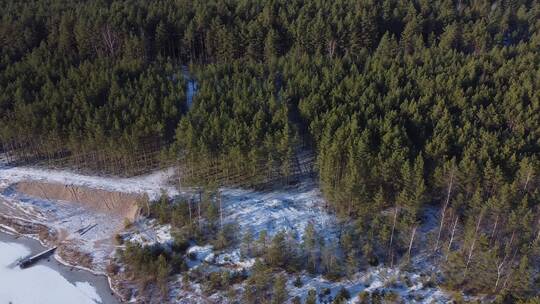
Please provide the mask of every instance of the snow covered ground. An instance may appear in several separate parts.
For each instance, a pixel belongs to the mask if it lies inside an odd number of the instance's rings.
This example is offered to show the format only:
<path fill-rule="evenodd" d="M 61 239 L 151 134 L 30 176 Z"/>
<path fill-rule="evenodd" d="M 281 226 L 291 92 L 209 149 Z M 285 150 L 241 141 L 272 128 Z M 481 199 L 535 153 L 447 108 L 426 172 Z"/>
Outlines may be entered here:
<path fill-rule="evenodd" d="M 64 244 L 68 242 L 80 252 L 90 254 L 95 264 L 95 270 L 103 272 L 110 258 L 114 253 L 114 234 L 124 228 L 124 218 L 103 212 L 97 212 L 81 204 L 35 197 L 27 195 L 16 190 L 12 185 L 19 182 L 34 181 L 79 186 L 110 191 L 141 194 L 145 193 L 152 199 L 158 198 L 164 190 L 170 196 L 175 196 L 178 192 L 169 182 L 174 173 L 173 169 L 158 171 L 148 175 L 131 178 L 119 178 L 81 175 L 73 172 L 61 170 L 52 170 L 28 167 L 9 167 L 0 165 L 0 212 L 13 218 L 39 223 L 55 229 L 63 237 Z M 159 235 L 160 231 L 148 231 Z"/>
<path fill-rule="evenodd" d="M 324 200 L 314 181 L 307 181 L 289 190 L 261 192 L 241 189 L 225 188 L 221 190 L 224 211 L 225 221 L 238 223 L 243 229 L 249 229 L 256 235 L 264 229 L 271 236 L 282 229 L 293 231 L 300 237 L 308 223 L 312 222 L 317 230 L 324 230 L 330 236 L 336 232 L 335 218 L 323 210 Z M 144 176 L 128 178 L 121 178 L 81 175 L 73 172 L 62 170 L 54 170 L 26 167 L 0 167 L 0 189 L 14 183 L 22 181 L 38 181 L 68 185 L 83 186 L 91 188 L 129 193 L 146 193 L 152 199 L 157 199 L 163 191 L 172 197 L 181 193 L 170 183 L 170 179 L 174 176 L 174 169 L 158 171 Z M 12 200 L 19 199 L 30 202 L 36 206 L 44 207 L 49 212 L 54 212 L 48 208 L 53 207 L 50 202 L 35 200 L 31 202 L 29 198 L 17 197 L 12 197 Z M 14 192 L 8 195 L 15 196 Z"/>
<path fill-rule="evenodd" d="M 325 202 L 315 182 L 311 180 L 306 180 L 293 188 L 271 191 L 258 191 L 242 189 L 224 188 L 220 189 L 225 223 L 236 223 L 239 227 L 239 237 L 249 229 L 255 237 L 264 229 L 270 237 L 282 229 L 292 233 L 300 240 L 308 223 L 312 223 L 317 230 L 328 240 L 337 239 L 339 227 L 335 216 L 327 212 L 324 206 Z M 403 271 L 397 268 L 375 267 L 359 272 L 351 279 L 344 279 L 338 282 L 332 282 L 320 276 L 315 276 L 305 273 L 300 275 L 302 287 L 294 287 L 295 275 L 291 275 L 287 284 L 290 296 L 305 299 L 310 288 L 316 290 L 321 303 L 330 302 L 343 287 L 352 295 L 348 303 L 360 303 L 358 295 L 362 292 L 377 294 L 382 297 L 392 295 L 407 303 L 447 303 L 450 298 L 434 285 L 430 274 L 436 271 L 425 264 L 424 273 Z M 187 250 L 188 266 L 192 270 L 203 266 L 206 271 L 251 269 L 255 261 L 251 258 L 243 259 L 238 248 L 233 248 L 223 251 L 215 251 L 211 245 L 194 245 Z M 145 228 L 131 236 L 131 240 L 139 241 L 144 244 L 165 243 L 169 242 L 167 230 L 171 226 L 161 226 L 153 222 L 152 229 Z M 176 303 L 198 303 L 205 298 L 198 284 L 193 284 L 184 290 L 178 287 L 183 283 L 178 277 L 172 297 Z M 426 225 L 421 227 L 421 231 L 433 229 L 435 211 L 430 209 L 426 211 Z M 218 293 L 208 297 L 218 303 L 225 301 Z M 413 264 L 423 265 L 422 259 L 413 259 Z M 242 289 L 241 285 L 235 287 Z"/>
<path fill-rule="evenodd" d="M 362 303 L 359 296 L 362 292 L 383 295 L 393 294 L 404 303 L 447 303 L 450 301 L 449 297 L 438 288 L 430 286 L 432 278 L 425 274 L 421 275 L 400 270 L 396 268 L 378 267 L 374 267 L 358 273 L 352 279 L 345 279 L 339 282 L 335 282 L 329 281 L 320 276 L 314 277 L 304 274 L 300 276 L 302 286 L 298 287 L 294 286 L 295 278 L 290 279 L 287 285 L 291 297 L 299 297 L 304 301 L 307 297 L 308 291 L 313 289 L 317 291 L 317 295 L 320 300 L 330 302 L 334 299 L 340 290 L 344 288 L 349 292 L 350 296 L 348 303 Z"/>
<path fill-rule="evenodd" d="M 114 253 L 114 247 L 111 242 L 106 242 L 103 240 L 112 239 L 114 233 L 123 227 L 123 219 L 103 213 L 96 212 L 92 212 L 80 204 L 75 204 L 71 202 L 55 201 L 32 197 L 15 191 L 9 187 L 0 192 L 0 209 L 8 214 L 20 211 L 24 213 L 24 220 L 39 223 L 55 229 L 59 233 L 63 239 L 64 245 L 68 243 L 83 253 L 90 254 L 95 264 L 95 269 L 101 272 L 103 272 L 107 264 L 107 260 Z"/>
<path fill-rule="evenodd" d="M 133 242 L 138 243 L 142 245 L 152 245 L 158 243 L 164 245 L 170 244 L 173 239 L 171 232 L 171 225 L 159 225 L 156 220 L 143 219 L 132 223 L 134 227 L 130 230 L 134 232 L 127 233 L 123 235 L 124 239 Z"/>
<path fill-rule="evenodd" d="M 300 240 L 308 224 L 312 223 L 317 231 L 328 241 L 338 237 L 339 227 L 336 218 L 325 209 L 325 201 L 315 181 L 307 179 L 296 186 L 279 190 L 261 191 L 233 188 L 220 188 L 222 200 L 224 222 L 239 225 L 238 238 L 248 230 L 256 237 L 264 230 L 271 236 L 282 230 L 290 231 Z M 309 290 L 313 288 L 320 294 L 326 289 L 327 294 L 320 298 L 330 299 L 343 287 L 349 291 L 352 297 L 349 303 L 358 303 L 358 293 L 365 291 L 385 294 L 389 293 L 396 294 L 408 303 L 446 303 L 448 299 L 445 294 L 432 284 L 428 276 L 382 267 L 375 267 L 356 274 L 352 280 L 345 279 L 339 282 L 330 282 L 321 277 L 302 274 L 301 278 L 303 285 L 299 288 L 293 285 L 294 275 L 290 278 L 288 285 L 291 296 L 306 297 Z M 89 187 L 103 190 L 136 193 L 146 193 L 152 199 L 158 198 L 164 190 L 171 197 L 191 192 L 181 192 L 169 183 L 174 174 L 174 169 L 159 171 L 145 176 L 130 178 L 117 178 L 81 175 L 73 172 L 22 167 L 0 167 L 0 189 L 18 181 L 42 181 Z M 76 227 L 86 227 L 98 221 L 104 224 L 98 229 L 91 229 L 85 237 L 91 240 L 96 240 L 112 233 L 121 223 L 105 218 L 100 219 L 93 214 L 89 214 L 72 205 L 27 197 L 19 193 L 3 191 L 3 199 L 11 202 L 25 213 L 33 213 L 33 218 L 42 221 L 48 220 L 55 227 L 71 231 Z M 202 265 L 230 269 L 249 269 L 254 263 L 254 259 L 242 259 L 238 248 L 232 248 L 225 251 L 215 251 L 211 245 L 204 245 L 188 248 L 188 254 L 196 259 L 189 259 L 188 266 L 193 269 Z M 170 225 L 158 225 L 154 220 L 143 219 L 134 223 L 134 228 L 124 237 L 142 244 L 169 243 L 173 240 Z M 205 297 L 197 284 L 192 284 L 181 291 L 177 284 L 171 291 L 176 303 L 196 303 Z M 95 251 L 94 258 L 105 263 L 113 252 L 109 250 L 100 250 L 95 241 L 86 243 L 78 245 L 87 251 Z M 432 229 L 433 224 L 429 225 L 420 229 Z M 431 210 L 427 217 L 433 217 Z M 179 277 L 174 282 L 179 283 Z"/>
<path fill-rule="evenodd" d="M 243 231 L 250 230 L 256 237 L 263 229 L 271 236 L 282 230 L 293 232 L 300 240 L 308 223 L 312 223 L 317 231 L 323 233 L 326 239 L 337 236 L 337 225 L 335 217 L 327 212 L 324 208 L 324 199 L 315 182 L 311 180 L 307 180 L 292 188 L 283 190 L 262 192 L 249 190 L 225 188 L 221 190 L 225 220 L 227 222 L 239 224 Z"/>

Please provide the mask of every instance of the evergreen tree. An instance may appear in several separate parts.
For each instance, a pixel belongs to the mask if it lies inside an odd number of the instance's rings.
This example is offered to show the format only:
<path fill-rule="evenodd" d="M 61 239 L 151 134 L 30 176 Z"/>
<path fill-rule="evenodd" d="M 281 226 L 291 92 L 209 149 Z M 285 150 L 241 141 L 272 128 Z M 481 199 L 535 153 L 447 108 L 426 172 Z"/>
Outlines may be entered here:
<path fill-rule="evenodd" d="M 317 302 L 317 293 L 315 289 L 310 289 L 308 292 L 307 297 L 305 301 L 305 304 L 316 304 Z"/>
<path fill-rule="evenodd" d="M 278 275 L 275 280 L 274 283 L 273 290 L 272 303 L 278 304 L 283 303 L 285 303 L 288 298 L 286 283 L 287 281 L 285 276 L 283 275 Z"/>
<path fill-rule="evenodd" d="M 266 260 L 270 266 L 277 267 L 282 267 L 286 265 L 288 261 L 288 249 L 286 243 L 286 237 L 284 231 L 279 231 L 273 238 L 270 246 L 268 249 L 266 256 Z"/>

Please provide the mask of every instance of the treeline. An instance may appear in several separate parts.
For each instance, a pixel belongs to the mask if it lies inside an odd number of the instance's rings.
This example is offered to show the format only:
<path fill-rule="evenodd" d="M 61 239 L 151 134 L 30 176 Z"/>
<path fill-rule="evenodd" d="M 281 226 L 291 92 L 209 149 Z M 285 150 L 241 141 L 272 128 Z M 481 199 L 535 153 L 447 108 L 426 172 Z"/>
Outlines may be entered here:
<path fill-rule="evenodd" d="M 143 44 L 135 34 L 130 34 L 118 28 L 112 20 L 120 21 L 120 16 L 98 16 L 106 2 L 81 3 L 61 1 L 33 1 L 25 3 L 14 1 L 3 1 L 0 28 L 1 53 L 0 60 L 0 115 L 2 122 L 0 129 L 0 139 L 3 151 L 10 152 L 8 156 L 12 161 L 25 163 L 45 160 L 51 164 L 62 163 L 72 167 L 92 169 L 120 175 L 140 173 L 139 168 L 153 168 L 162 156 L 161 149 L 172 141 L 181 113 L 185 111 L 185 83 L 178 61 L 154 56 L 151 61 L 146 56 Z"/>
<path fill-rule="evenodd" d="M 534 295 L 534 289 L 520 290 L 513 280 L 538 273 L 538 221 L 539 217 L 540 88 L 540 6 L 536 0 L 480 1 L 307 1 L 82 1 L 38 0 L 23 2 L 4 0 L 0 28 L 0 106 L 2 150 L 9 150 L 9 145 L 22 146 L 21 155 L 31 158 L 27 151 L 42 151 L 46 155 L 86 153 L 76 151 L 102 151 L 105 164 L 117 162 L 120 169 L 138 163 L 107 156 L 127 154 L 150 137 L 162 142 L 161 156 L 179 160 L 194 183 L 271 180 L 276 174 L 287 179 L 302 150 L 314 150 L 321 189 L 335 212 L 353 236 L 357 257 L 394 265 L 413 253 L 422 224 L 436 223 L 428 242 L 445 267 L 448 287 L 505 296 L 515 300 Z M 188 65 L 200 86 L 190 111 L 186 109 L 181 65 Z M 436 217 L 425 220 L 426 210 L 435 210 Z"/>
<path fill-rule="evenodd" d="M 0 136 L 3 148 L 14 161 L 31 162 L 41 160 L 54 161 L 59 158 L 73 167 L 89 168 L 121 175 L 132 171 L 137 172 L 138 167 L 148 167 L 158 160 L 163 145 L 171 142 L 181 112 L 185 110 L 184 81 L 171 63 L 144 63 L 139 59 L 125 59 L 118 61 L 105 58 L 90 59 L 75 63 L 63 55 L 47 49 L 44 43 L 37 49 L 20 61 L 9 66 L 1 73 L 0 113 L 3 122 L 0 128 Z"/>

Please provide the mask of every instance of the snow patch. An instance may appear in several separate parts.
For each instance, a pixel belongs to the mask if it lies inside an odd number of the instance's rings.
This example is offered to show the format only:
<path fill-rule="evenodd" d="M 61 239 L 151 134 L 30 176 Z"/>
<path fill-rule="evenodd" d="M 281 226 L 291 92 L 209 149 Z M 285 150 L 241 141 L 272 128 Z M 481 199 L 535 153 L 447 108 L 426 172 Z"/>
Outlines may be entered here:
<path fill-rule="evenodd" d="M 157 244 L 168 245 L 172 244 L 174 239 L 171 233 L 172 228 L 170 224 L 162 225 L 158 224 L 156 220 L 141 219 L 132 224 L 134 227 L 128 232 L 123 234 L 123 238 L 131 242 L 140 244 L 144 246 L 149 246 Z"/>
<path fill-rule="evenodd" d="M 208 259 L 208 257 L 213 257 L 213 252 L 212 254 L 213 246 L 209 245 L 205 245 L 207 246 L 191 246 L 187 251 L 188 255 L 195 257 L 196 259 L 201 261 L 204 260 Z"/>
<path fill-rule="evenodd" d="M 271 236 L 282 230 L 293 232 L 297 237 L 301 238 L 308 224 L 312 223 L 317 231 L 326 239 L 335 238 L 338 232 L 336 219 L 324 209 L 325 201 L 315 182 L 308 180 L 291 189 L 287 189 L 279 191 L 260 192 L 256 191 L 231 188 L 225 188 L 221 189 L 225 218 L 225 222 L 235 223 L 240 225 L 242 231 L 250 230 L 256 237 L 263 229 Z"/>
<path fill-rule="evenodd" d="M 242 259 L 239 249 L 236 249 L 231 252 L 227 252 L 219 254 L 215 258 L 215 264 L 222 266 L 232 266 L 241 269 L 247 269 L 252 267 L 255 263 L 256 259 L 252 258 L 246 259 Z"/>

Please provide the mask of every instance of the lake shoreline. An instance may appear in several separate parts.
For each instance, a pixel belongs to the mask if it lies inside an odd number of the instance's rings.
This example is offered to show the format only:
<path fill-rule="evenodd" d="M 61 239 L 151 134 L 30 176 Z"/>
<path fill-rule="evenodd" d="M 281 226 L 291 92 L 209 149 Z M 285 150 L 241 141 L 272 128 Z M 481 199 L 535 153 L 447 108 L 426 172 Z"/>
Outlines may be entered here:
<path fill-rule="evenodd" d="M 85 268 L 70 265 L 60 259 L 56 256 L 51 256 L 36 263 L 35 265 L 40 265 L 45 266 L 53 270 L 62 276 L 70 283 L 74 285 L 79 282 L 87 282 L 93 287 L 101 299 L 101 303 L 106 304 L 114 304 L 121 303 L 116 293 L 111 287 L 111 282 L 109 277 L 103 274 L 99 274 Z M 46 249 L 47 247 L 44 246 L 41 241 L 31 236 L 16 234 L 8 230 L 4 227 L 0 227 L 0 243 L 13 243 L 21 245 L 29 249 L 34 254 Z"/>

